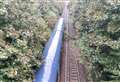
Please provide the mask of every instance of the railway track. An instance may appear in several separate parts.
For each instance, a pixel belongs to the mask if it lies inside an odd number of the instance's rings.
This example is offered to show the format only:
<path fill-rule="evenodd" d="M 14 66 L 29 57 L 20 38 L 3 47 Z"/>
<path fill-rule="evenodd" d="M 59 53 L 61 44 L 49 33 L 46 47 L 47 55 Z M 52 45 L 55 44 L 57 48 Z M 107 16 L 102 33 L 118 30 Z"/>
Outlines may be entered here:
<path fill-rule="evenodd" d="M 80 58 L 79 55 L 80 54 L 79 49 L 76 48 L 72 46 L 73 39 L 71 39 L 74 38 L 75 36 L 75 31 L 72 25 L 72 24 L 69 19 L 69 12 L 67 7 L 65 7 L 64 16 L 65 26 L 66 30 L 65 28 L 67 35 L 69 35 L 69 36 L 73 38 L 68 38 L 70 37 L 65 38 L 63 45 L 62 55 L 61 62 L 61 66 L 60 71 L 59 78 L 58 82 L 87 82 L 86 78 L 85 69 L 84 65 L 80 64 L 79 61 Z"/>
<path fill-rule="evenodd" d="M 67 6 L 68 8 L 68 4 L 66 1 L 64 11 L 62 15 L 59 19 L 57 24 L 56 25 L 54 31 L 52 33 L 50 38 L 45 47 L 43 54 L 44 58 L 44 62 L 40 67 L 36 73 L 35 80 L 32 82 L 56 82 L 57 80 L 57 74 L 58 76 L 58 82 L 87 82 L 86 78 L 85 69 L 84 65 L 79 63 L 79 59 L 80 59 L 79 55 L 80 55 L 79 49 L 74 46 L 73 45 L 73 39 L 75 36 L 75 31 L 70 20 L 69 19 L 69 12 Z M 62 45 L 62 41 L 63 33 L 64 28 L 63 25 L 65 26 L 65 31 L 66 31 L 68 36 L 65 39 L 64 37 L 63 47 Z M 59 63 L 61 64 L 60 67 L 60 71 L 58 75 L 59 67 Z M 61 51 L 61 45 L 63 48 L 62 53 L 63 54 L 60 53 Z M 61 63 L 59 62 L 60 56 L 60 54 L 61 54 Z M 70 38 L 71 37 L 73 38 Z"/>

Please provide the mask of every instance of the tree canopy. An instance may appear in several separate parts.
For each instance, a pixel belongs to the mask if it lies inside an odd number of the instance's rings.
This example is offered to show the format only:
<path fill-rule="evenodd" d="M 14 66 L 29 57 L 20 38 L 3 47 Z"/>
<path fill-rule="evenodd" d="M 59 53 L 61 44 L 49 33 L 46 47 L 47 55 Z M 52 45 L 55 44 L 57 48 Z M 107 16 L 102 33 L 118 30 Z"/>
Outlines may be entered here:
<path fill-rule="evenodd" d="M 51 29 L 48 23 L 49 23 L 49 17 L 53 17 L 57 19 L 57 18 L 59 15 L 58 8 L 53 5 L 54 0 L 47 1 L 45 0 L 0 0 L 0 82 L 32 82 L 34 79 L 34 74 L 41 64 L 43 60 L 42 58 L 42 54 L 45 44 L 47 41 L 50 35 L 51 31 Z"/>

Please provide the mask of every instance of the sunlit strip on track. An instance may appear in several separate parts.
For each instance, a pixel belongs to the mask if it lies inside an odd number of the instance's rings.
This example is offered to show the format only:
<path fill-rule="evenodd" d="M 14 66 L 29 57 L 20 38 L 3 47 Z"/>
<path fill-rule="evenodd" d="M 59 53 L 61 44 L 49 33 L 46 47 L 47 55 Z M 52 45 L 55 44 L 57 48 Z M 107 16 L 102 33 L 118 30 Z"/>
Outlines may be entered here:
<path fill-rule="evenodd" d="M 49 48 L 46 49 L 48 49 L 47 52 L 45 59 L 45 62 L 42 68 L 40 68 L 41 73 L 40 71 L 41 75 L 40 76 L 36 78 L 34 82 L 57 82 L 53 79 L 50 79 L 54 77 L 50 76 L 53 74 L 51 73 L 57 72 L 53 70 L 59 70 L 58 69 L 58 67 L 56 67 L 53 69 L 53 65 L 56 66 L 58 66 L 59 63 L 58 61 L 55 61 L 56 55 L 61 52 L 59 51 L 61 50 L 57 51 L 58 50 L 58 46 L 62 44 L 58 44 L 61 42 L 59 41 L 62 35 L 61 35 L 63 31 L 62 28 L 63 30 L 63 18 L 60 18 L 57 25 L 56 30 L 54 30 L 55 32 L 53 36 L 50 37 L 52 37 L 52 41 L 51 41 L 47 43 L 50 43 Z M 57 62 L 58 64 L 54 64 Z"/>
<path fill-rule="evenodd" d="M 59 39 L 60 31 L 57 31 L 53 39 L 53 41 L 49 49 L 48 54 L 48 55 L 45 60 L 45 69 L 44 67 L 45 71 L 42 79 L 42 82 L 48 82 L 49 78 L 50 78 L 52 66 L 52 62 L 54 62 L 55 54 L 56 52 Z"/>

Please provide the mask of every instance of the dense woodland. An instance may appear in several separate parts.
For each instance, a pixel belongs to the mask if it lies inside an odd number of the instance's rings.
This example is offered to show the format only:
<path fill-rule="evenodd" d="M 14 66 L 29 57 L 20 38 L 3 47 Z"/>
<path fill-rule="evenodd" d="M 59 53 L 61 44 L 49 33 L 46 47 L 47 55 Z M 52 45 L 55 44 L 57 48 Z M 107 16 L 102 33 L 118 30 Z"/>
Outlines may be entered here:
<path fill-rule="evenodd" d="M 58 0 L 4 0 L 0 0 L 0 82 L 32 82 L 34 79 L 34 75 L 36 71 L 39 67 L 43 61 L 42 58 L 42 53 L 44 49 L 45 45 L 49 38 L 53 28 L 59 16 L 62 12 L 63 8 L 63 3 Z M 71 0 L 70 4 L 68 7 L 70 10 L 70 18 L 77 33 L 76 38 L 77 36 L 76 43 L 77 47 L 81 50 L 80 54 L 81 58 L 83 64 L 85 64 L 88 72 L 88 80 L 90 80 L 90 82 L 120 82 L 120 27 L 120 4 L 119 0 Z"/>
<path fill-rule="evenodd" d="M 56 21 L 59 16 L 59 12 L 61 11 L 61 6 L 58 6 L 58 2 L 52 0 L 10 0 L 0 0 L 0 82 L 32 82 L 34 78 L 34 74 L 35 72 L 39 67 L 42 62 L 42 54 L 45 44 L 47 41 L 49 37 L 53 27 Z"/>
<path fill-rule="evenodd" d="M 73 19 L 73 23 L 74 27 L 75 28 L 79 38 L 78 37 L 77 46 L 79 43 L 79 47 L 81 51 L 81 57 L 83 61 L 87 61 L 83 63 L 87 65 L 86 68 L 88 69 L 89 75 L 93 80 L 95 82 L 120 82 L 120 4 L 119 0 L 76 0 L 71 3 L 72 5 L 70 9 L 71 11 L 71 18 Z"/>

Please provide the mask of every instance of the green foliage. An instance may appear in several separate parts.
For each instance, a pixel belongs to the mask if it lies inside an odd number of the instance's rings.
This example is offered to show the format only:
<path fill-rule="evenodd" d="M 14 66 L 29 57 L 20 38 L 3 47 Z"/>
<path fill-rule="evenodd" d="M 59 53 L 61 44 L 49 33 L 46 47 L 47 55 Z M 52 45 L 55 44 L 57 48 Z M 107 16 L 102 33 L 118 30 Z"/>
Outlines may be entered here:
<path fill-rule="evenodd" d="M 119 25 L 120 19 L 120 4 L 114 4 L 112 5 L 107 3 L 107 1 L 99 0 L 95 0 L 97 1 L 93 1 L 84 3 L 81 2 L 76 5 L 77 10 L 76 8 L 75 14 L 73 15 L 75 20 L 74 24 L 76 29 L 80 36 L 79 45 L 81 50 L 81 54 L 85 57 L 88 57 L 90 61 L 92 64 L 92 71 L 93 79 L 95 79 L 95 82 L 102 81 L 100 82 L 107 81 L 114 82 L 113 80 L 117 80 L 115 82 L 118 82 L 118 79 L 120 82 L 120 62 L 119 64 L 120 58 L 120 23 Z M 81 3 L 82 3 L 82 7 L 78 5 Z M 79 10 L 81 11 L 79 12 L 78 10 Z M 78 12 L 76 14 L 76 11 Z M 77 15 L 79 16 L 76 16 Z"/>
<path fill-rule="evenodd" d="M 41 64 L 42 58 L 42 52 L 45 45 L 50 35 L 51 30 L 48 26 L 48 21 L 47 16 L 52 17 L 56 17 L 57 19 L 58 13 L 58 9 L 53 6 L 52 1 L 47 2 L 43 0 L 0 0 L 0 82 L 32 82 L 34 79 L 34 74 Z"/>

